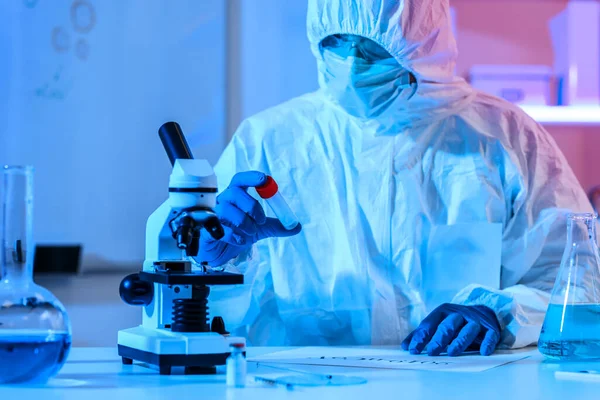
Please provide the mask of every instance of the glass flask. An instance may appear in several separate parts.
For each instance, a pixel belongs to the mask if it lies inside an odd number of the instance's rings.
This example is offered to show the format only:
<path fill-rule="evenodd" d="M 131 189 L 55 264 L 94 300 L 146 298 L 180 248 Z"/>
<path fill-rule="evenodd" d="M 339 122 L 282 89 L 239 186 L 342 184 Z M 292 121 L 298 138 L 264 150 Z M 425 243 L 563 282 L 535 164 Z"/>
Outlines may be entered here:
<path fill-rule="evenodd" d="M 33 231 L 33 168 L 29 166 L 5 166 L 2 170 L 2 179 L 0 193 L 3 197 L 2 214 L 0 268 L 0 384 L 19 383 L 43 383 L 59 372 L 66 360 L 71 346 L 71 329 L 68 316 L 63 306 L 53 294 L 33 282 L 33 266 L 34 244 L 32 239 Z"/>
<path fill-rule="evenodd" d="M 559 271 L 556 279 L 538 343 L 538 350 L 548 358 L 560 360 L 573 360 L 600 359 L 600 260 L 596 238 L 596 228 L 597 220 L 596 215 L 589 213 L 583 214 L 569 214 L 567 224 L 567 240 Z"/>

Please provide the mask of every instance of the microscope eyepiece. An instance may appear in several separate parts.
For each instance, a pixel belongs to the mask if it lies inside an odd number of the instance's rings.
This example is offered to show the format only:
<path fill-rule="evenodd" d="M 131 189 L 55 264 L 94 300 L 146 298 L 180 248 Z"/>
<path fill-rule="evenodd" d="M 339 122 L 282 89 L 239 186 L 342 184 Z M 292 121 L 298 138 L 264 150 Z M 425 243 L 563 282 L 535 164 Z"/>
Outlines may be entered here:
<path fill-rule="evenodd" d="M 159 135 L 166 152 L 172 165 L 174 165 L 176 159 L 192 159 L 194 158 L 183 133 L 179 124 L 175 122 L 168 122 L 159 127 Z"/>

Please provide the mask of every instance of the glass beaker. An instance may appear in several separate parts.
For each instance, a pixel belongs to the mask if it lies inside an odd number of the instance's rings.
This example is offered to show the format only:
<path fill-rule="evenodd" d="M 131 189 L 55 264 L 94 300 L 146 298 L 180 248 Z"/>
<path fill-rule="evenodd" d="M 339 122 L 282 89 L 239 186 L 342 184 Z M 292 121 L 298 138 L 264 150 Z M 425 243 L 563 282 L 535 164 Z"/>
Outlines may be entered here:
<path fill-rule="evenodd" d="M 596 238 L 596 228 L 597 220 L 596 215 L 589 213 L 569 214 L 567 224 L 567 243 L 556 279 L 538 343 L 538 348 L 541 353 L 550 358 L 564 360 L 599 359 L 600 354 L 600 260 Z"/>
<path fill-rule="evenodd" d="M 34 254 L 33 229 L 33 168 L 29 166 L 5 166 L 2 171 L 2 184 L 0 188 L 3 196 L 0 265 L 0 384 L 15 383 L 42 383 L 57 373 L 65 362 L 71 346 L 71 328 L 67 314 L 63 306 L 53 294 L 33 282 L 33 258 Z"/>

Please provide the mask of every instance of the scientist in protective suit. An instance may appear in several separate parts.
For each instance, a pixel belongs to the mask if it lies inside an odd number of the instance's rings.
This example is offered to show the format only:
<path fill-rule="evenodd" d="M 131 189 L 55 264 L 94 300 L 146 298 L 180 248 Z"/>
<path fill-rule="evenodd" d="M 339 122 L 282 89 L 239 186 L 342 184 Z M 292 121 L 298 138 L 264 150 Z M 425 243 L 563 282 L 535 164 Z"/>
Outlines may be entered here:
<path fill-rule="evenodd" d="M 227 227 L 226 238 L 216 242 L 203 231 L 200 258 L 212 265 L 245 273 L 245 285 L 212 289 L 211 309 L 224 317 L 233 333 L 245 335 L 253 345 L 339 345 L 396 344 L 413 353 L 457 355 L 469 349 L 489 356 L 496 348 L 515 348 L 536 344 L 565 244 L 567 210 L 591 212 L 591 205 L 565 159 L 548 133 L 518 108 L 498 98 L 478 92 L 453 74 L 457 50 L 450 28 L 448 0 L 309 0 L 307 24 L 309 42 L 318 65 L 320 89 L 259 113 L 243 121 L 215 167 L 220 189 L 217 213 Z M 265 174 L 273 176 L 302 225 L 287 232 L 276 219 L 264 216 L 268 206 L 252 192 L 266 180 Z"/>

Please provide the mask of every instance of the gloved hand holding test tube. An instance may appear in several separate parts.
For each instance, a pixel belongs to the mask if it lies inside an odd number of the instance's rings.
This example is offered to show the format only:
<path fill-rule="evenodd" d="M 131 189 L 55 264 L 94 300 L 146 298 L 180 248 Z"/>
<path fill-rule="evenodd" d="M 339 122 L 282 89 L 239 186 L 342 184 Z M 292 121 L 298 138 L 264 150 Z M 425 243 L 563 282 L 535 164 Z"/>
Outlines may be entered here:
<path fill-rule="evenodd" d="M 256 190 L 260 197 L 265 200 L 282 224 L 286 229 L 291 230 L 295 228 L 299 223 L 297 218 L 293 211 L 292 211 L 283 197 L 278 190 L 278 186 L 274 179 L 268 175 L 266 183 L 256 188 Z"/>
<path fill-rule="evenodd" d="M 302 230 L 302 226 L 279 192 L 278 187 L 273 178 L 259 171 L 244 171 L 234 175 L 228 187 L 218 196 L 215 211 L 224 228 L 224 237 L 217 241 L 205 231 L 201 230 L 200 247 L 196 261 L 212 267 L 220 267 L 249 248 L 255 243 L 266 238 L 285 237 L 294 236 Z M 254 187 L 262 198 L 264 198 L 278 218 L 267 218 L 259 201 L 246 192 L 250 187 Z"/>

